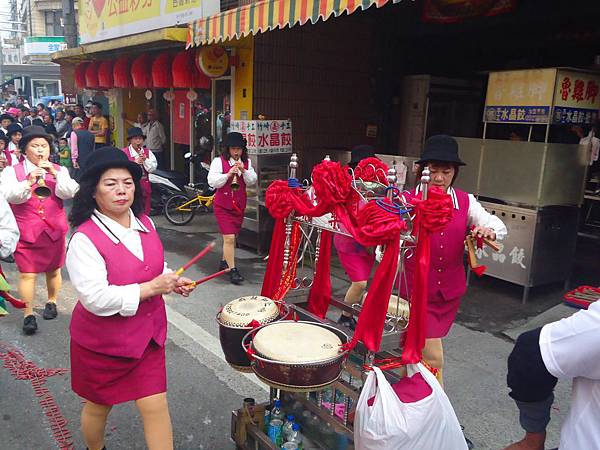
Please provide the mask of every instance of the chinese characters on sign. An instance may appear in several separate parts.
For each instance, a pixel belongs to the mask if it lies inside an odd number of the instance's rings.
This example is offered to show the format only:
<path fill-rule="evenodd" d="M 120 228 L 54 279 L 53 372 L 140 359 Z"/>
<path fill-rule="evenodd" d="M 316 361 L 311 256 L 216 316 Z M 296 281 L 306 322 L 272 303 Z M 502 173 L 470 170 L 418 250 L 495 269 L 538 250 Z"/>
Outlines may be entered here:
<path fill-rule="evenodd" d="M 499 246 L 499 251 L 495 252 L 491 251 L 491 259 L 495 262 L 502 264 L 506 264 L 505 263 L 518 266 L 522 269 L 527 269 L 524 263 L 525 259 L 525 252 L 524 248 L 520 248 L 516 246 L 513 247 L 508 254 L 508 259 L 506 254 L 504 253 L 505 245 L 501 243 L 495 243 Z M 485 248 L 476 249 L 476 254 L 479 259 L 490 258 L 490 251 Z"/>
<path fill-rule="evenodd" d="M 247 141 L 247 146 L 249 154 L 265 154 L 288 153 L 292 153 L 292 124 L 290 120 L 236 120 L 231 122 L 230 132 L 240 132 Z"/>
<path fill-rule="evenodd" d="M 557 76 L 554 108 L 552 118 L 553 123 L 572 124 L 590 124 L 595 122 L 598 116 L 598 110 L 600 107 L 600 95 L 599 91 L 600 83 L 600 77 L 594 74 L 582 72 L 559 70 Z"/>

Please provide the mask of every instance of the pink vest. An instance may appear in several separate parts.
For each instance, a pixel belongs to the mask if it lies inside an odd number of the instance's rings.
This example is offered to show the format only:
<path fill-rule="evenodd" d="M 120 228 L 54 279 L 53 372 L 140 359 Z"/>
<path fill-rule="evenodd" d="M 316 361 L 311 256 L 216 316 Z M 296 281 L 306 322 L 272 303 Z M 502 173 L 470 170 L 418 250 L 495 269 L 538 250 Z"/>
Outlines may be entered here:
<path fill-rule="evenodd" d="M 430 268 L 428 280 L 429 286 L 429 293 L 428 297 L 431 301 L 439 291 L 444 299 L 449 300 L 462 296 L 466 291 L 466 278 L 463 260 L 464 256 L 464 241 L 467 233 L 469 201 L 468 194 L 455 188 L 454 189 L 458 201 L 459 209 L 453 209 L 453 218 L 443 231 L 431 234 L 430 243 L 431 254 L 430 259 Z M 410 288 L 414 275 L 416 257 L 413 256 L 406 261 L 407 280 Z"/>
<path fill-rule="evenodd" d="M 55 195 L 56 179 L 51 175 L 46 173 L 44 180 L 47 186 L 52 192 L 51 196 L 42 200 L 38 199 L 33 193 L 28 201 L 21 204 L 12 204 L 10 205 L 18 225 L 20 232 L 20 240 L 29 243 L 35 243 L 42 233 L 45 233 L 55 242 L 60 239 L 64 239 L 68 230 L 68 225 L 63 206 L 63 201 Z M 16 178 L 19 182 L 25 181 L 27 177 L 25 170 L 24 162 L 21 162 L 14 167 Z M 61 170 L 60 166 L 52 164 L 57 171 Z"/>
<path fill-rule="evenodd" d="M 144 214 L 150 214 L 151 206 L 151 184 L 148 177 L 148 173 L 143 165 L 141 165 L 142 173 L 142 177 L 140 180 L 140 184 L 145 193 L 144 202 L 145 200 L 145 207 Z M 130 161 L 135 162 L 135 157 L 131 155 L 129 150 L 129 146 L 122 149 L 127 156 Z M 149 149 L 143 147 L 144 154 L 146 158 L 149 158 Z"/>
<path fill-rule="evenodd" d="M 7 161 L 7 165 L 11 166 L 13 165 L 12 161 L 12 155 L 14 155 L 14 152 L 9 150 L 8 147 L 3 150 L 4 154 L 5 157 Z M 18 160 L 20 162 L 24 162 L 24 158 L 22 154 L 19 155 Z"/>
<path fill-rule="evenodd" d="M 233 177 L 229 179 L 225 185 L 217 190 L 215 194 L 214 203 L 215 205 L 229 210 L 234 209 L 233 203 L 235 202 L 240 211 L 245 211 L 247 198 L 246 187 L 243 175 L 238 176 L 239 189 L 234 192 L 231 188 L 231 184 Z M 220 156 L 224 174 L 226 174 L 232 167 L 229 162 L 224 156 Z M 248 170 L 248 160 L 244 164 L 244 168 Z"/>
<path fill-rule="evenodd" d="M 140 358 L 152 339 L 162 348 L 166 340 L 167 324 L 164 300 L 160 294 L 149 299 L 140 302 L 135 316 L 125 317 L 118 314 L 106 317 L 97 316 L 88 311 L 78 302 L 73 311 L 70 326 L 71 338 L 80 345 L 92 351 L 107 355 L 132 358 Z M 116 244 L 90 219 L 79 226 L 77 231 L 86 235 L 95 246 L 105 261 L 109 285 L 125 285 L 150 281 L 163 272 L 164 264 L 163 246 L 158 235 L 147 216 L 141 216 L 140 220 L 149 231 L 140 233 L 144 257 L 144 261 L 140 260 L 121 243 Z"/>

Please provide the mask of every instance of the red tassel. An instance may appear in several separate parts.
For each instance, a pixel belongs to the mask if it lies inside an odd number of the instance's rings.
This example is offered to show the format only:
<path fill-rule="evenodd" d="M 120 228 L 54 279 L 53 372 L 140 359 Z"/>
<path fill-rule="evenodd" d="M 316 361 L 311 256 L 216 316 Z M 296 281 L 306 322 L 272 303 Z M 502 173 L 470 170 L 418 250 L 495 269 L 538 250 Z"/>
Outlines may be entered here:
<path fill-rule="evenodd" d="M 98 76 L 99 86 L 103 88 L 114 88 L 113 69 L 113 61 L 111 60 L 101 61 L 98 71 Z"/>
<path fill-rule="evenodd" d="M 0 291 L 0 296 L 4 298 L 7 301 L 14 307 L 18 309 L 23 309 L 26 307 L 26 303 L 22 301 L 15 298 L 6 291 Z"/>
<path fill-rule="evenodd" d="M 483 276 L 484 273 L 487 269 L 488 268 L 484 265 L 480 265 L 476 267 L 471 267 L 471 271 L 477 275 L 479 277 Z"/>
<path fill-rule="evenodd" d="M 130 59 L 126 56 L 122 56 L 117 59 L 114 64 L 113 69 L 113 75 L 114 87 L 121 88 L 131 88 L 133 85 L 131 78 L 130 69 Z"/>
<path fill-rule="evenodd" d="M 89 64 L 88 62 L 86 62 L 78 64 L 75 70 L 75 81 L 77 88 L 82 89 L 86 87 L 85 75 L 86 69 Z"/>
<path fill-rule="evenodd" d="M 253 328 L 253 329 L 257 328 L 261 326 L 260 322 L 259 322 L 255 319 L 254 319 L 246 326 Z"/>
<path fill-rule="evenodd" d="M 98 71 L 100 63 L 96 61 L 91 63 L 86 67 L 85 74 L 85 84 L 87 88 L 95 89 L 100 87 L 98 77 Z"/>
<path fill-rule="evenodd" d="M 172 60 L 171 54 L 167 52 L 163 52 L 156 57 L 152 64 L 152 83 L 155 88 L 168 88 L 172 87 L 173 83 L 171 68 Z"/>
<path fill-rule="evenodd" d="M 133 61 L 131 65 L 131 76 L 134 88 L 152 88 L 151 59 L 149 53 L 143 53 Z"/>

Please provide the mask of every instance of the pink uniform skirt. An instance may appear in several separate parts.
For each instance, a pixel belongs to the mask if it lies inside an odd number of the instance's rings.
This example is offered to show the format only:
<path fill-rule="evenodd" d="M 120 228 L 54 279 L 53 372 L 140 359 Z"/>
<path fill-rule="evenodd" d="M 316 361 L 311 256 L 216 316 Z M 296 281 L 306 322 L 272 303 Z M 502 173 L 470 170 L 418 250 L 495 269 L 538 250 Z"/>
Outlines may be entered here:
<path fill-rule="evenodd" d="M 439 290 L 433 297 L 429 298 L 427 307 L 426 338 L 440 338 L 444 337 L 448 334 L 453 323 L 460 305 L 461 297 L 456 297 L 445 301 Z"/>
<path fill-rule="evenodd" d="M 218 205 L 214 205 L 213 209 L 217 222 L 219 228 L 220 234 L 224 235 L 239 234 L 244 218 L 243 213 L 235 212 L 237 211 L 224 208 Z"/>
<path fill-rule="evenodd" d="M 368 281 L 375 261 L 375 255 L 368 252 L 365 247 L 361 245 L 352 238 L 342 235 L 336 234 L 334 237 L 334 245 L 338 254 L 339 259 L 347 275 L 352 282 Z"/>
<path fill-rule="evenodd" d="M 43 231 L 34 243 L 19 241 L 14 254 L 15 261 L 19 271 L 22 273 L 41 273 L 50 272 L 63 267 L 65 260 L 66 234 L 61 236 L 58 240 L 54 241 Z"/>
<path fill-rule="evenodd" d="M 167 381 L 166 376 L 165 349 L 151 340 L 140 359 L 111 356 L 94 352 L 85 348 L 71 340 L 70 348 L 71 360 L 71 382 L 73 391 L 83 398 L 97 404 L 106 405 L 113 405 L 139 399 L 160 393 L 166 392 Z"/>

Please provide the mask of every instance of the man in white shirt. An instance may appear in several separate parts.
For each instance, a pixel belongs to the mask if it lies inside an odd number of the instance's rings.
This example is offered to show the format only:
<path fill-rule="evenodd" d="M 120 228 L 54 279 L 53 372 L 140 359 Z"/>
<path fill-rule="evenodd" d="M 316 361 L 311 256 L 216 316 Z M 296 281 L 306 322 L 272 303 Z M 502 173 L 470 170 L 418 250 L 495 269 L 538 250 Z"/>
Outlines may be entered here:
<path fill-rule="evenodd" d="M 600 434 L 598 427 L 600 416 L 600 301 L 596 301 L 585 311 L 578 311 L 570 317 L 520 335 L 508 360 L 508 385 L 511 389 L 510 395 L 516 402 L 520 412 L 520 422 L 527 434 L 523 440 L 509 446 L 504 450 L 543 450 L 546 436 L 545 429 L 550 420 L 550 411 L 553 401 L 553 389 L 558 379 L 573 379 L 571 409 L 561 431 L 560 450 L 600 450 Z"/>
<path fill-rule="evenodd" d="M 165 168 L 164 147 L 167 141 L 163 125 L 158 120 L 157 112 L 153 109 L 150 109 L 147 113 L 148 121 L 145 125 L 145 129 L 143 129 L 146 135 L 146 146 L 155 156 L 157 160 L 159 168 L 163 169 Z"/>

